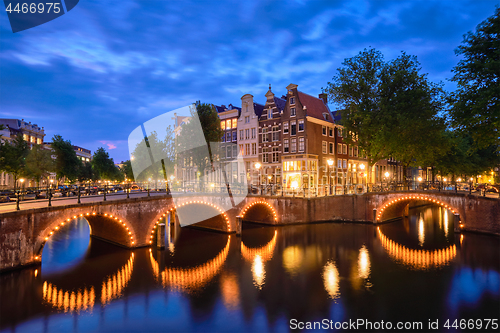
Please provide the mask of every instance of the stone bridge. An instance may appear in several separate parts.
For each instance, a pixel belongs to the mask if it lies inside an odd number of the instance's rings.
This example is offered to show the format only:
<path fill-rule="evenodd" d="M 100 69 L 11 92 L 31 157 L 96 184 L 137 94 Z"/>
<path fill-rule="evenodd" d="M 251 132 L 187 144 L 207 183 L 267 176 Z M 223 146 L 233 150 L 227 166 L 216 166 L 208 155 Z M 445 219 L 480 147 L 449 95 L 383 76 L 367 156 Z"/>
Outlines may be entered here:
<path fill-rule="evenodd" d="M 382 223 L 403 217 L 410 202 L 439 205 L 455 213 L 455 230 L 483 232 L 500 236 L 500 200 L 462 194 L 421 191 L 405 192 L 368 193 L 360 195 L 349 195 L 308 198 L 246 196 L 238 205 L 231 205 L 232 199 L 218 195 L 203 195 L 195 194 L 173 199 L 169 196 L 161 196 L 134 198 L 102 202 L 96 202 L 25 210 L 0 214 L 0 271 L 26 265 L 40 263 L 43 247 L 47 240 L 73 220 L 83 217 L 88 221 L 92 236 L 129 248 L 148 246 L 154 243 L 155 231 L 158 223 L 167 219 L 176 221 L 176 217 L 188 212 L 193 216 L 213 216 L 192 226 L 228 233 L 241 233 L 241 220 L 276 225 L 281 225 L 325 221 L 336 221 L 374 223 Z M 233 207 L 227 211 L 220 207 Z"/>

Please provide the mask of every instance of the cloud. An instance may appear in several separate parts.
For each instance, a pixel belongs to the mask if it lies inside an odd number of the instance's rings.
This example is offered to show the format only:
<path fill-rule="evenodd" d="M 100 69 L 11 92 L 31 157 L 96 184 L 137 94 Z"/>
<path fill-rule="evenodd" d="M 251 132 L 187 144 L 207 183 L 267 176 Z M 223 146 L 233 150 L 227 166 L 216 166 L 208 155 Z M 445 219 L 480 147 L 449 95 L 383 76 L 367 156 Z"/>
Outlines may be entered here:
<path fill-rule="evenodd" d="M 115 143 L 108 141 L 103 140 L 99 141 L 99 142 L 105 145 L 107 145 L 109 150 L 115 149 L 118 147 L 115 144 Z"/>

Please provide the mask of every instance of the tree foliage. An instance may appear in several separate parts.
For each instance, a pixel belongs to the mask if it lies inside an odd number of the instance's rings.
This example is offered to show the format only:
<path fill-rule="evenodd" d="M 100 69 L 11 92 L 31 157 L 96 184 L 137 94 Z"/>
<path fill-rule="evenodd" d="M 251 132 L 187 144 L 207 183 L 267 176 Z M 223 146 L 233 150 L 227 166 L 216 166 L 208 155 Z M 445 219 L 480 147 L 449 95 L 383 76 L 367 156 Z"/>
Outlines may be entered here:
<path fill-rule="evenodd" d="M 123 175 L 121 171 L 114 163 L 113 159 L 109 157 L 109 155 L 104 148 L 100 147 L 96 151 L 93 156 L 92 161 L 92 167 L 93 175 L 94 179 L 113 180 L 119 181 L 123 180 Z"/>
<path fill-rule="evenodd" d="M 78 158 L 72 146 L 71 141 L 67 140 L 66 141 L 59 135 L 55 135 L 52 139 L 51 147 L 56 158 L 55 169 L 57 179 L 62 179 L 60 178 L 66 177 L 70 182 L 74 182 L 77 178 L 81 162 Z"/>
<path fill-rule="evenodd" d="M 478 25 L 475 32 L 469 32 L 465 35 L 461 46 L 456 49 L 455 53 L 463 57 L 453 71 L 454 75 L 452 80 L 458 84 L 458 90 L 451 97 L 452 106 L 451 113 L 452 125 L 471 136 L 477 147 L 484 148 L 493 145 L 500 145 L 500 33 L 500 8 L 497 7 L 494 15 L 490 17 Z"/>
<path fill-rule="evenodd" d="M 55 166 L 55 161 L 51 158 L 52 152 L 49 150 L 43 149 L 41 145 L 34 144 L 32 148 L 27 155 L 26 160 L 26 176 L 31 177 L 37 182 L 38 186 L 40 185 L 40 181 L 42 177 L 48 177 L 49 173 L 53 171 Z"/>
<path fill-rule="evenodd" d="M 21 177 L 26 175 L 26 158 L 29 153 L 29 148 L 27 142 L 23 138 L 21 134 L 18 134 L 15 139 L 11 142 L 7 142 L 0 144 L 0 170 L 10 174 L 14 177 L 14 190 L 18 189 L 17 188 L 17 180 Z"/>
<path fill-rule="evenodd" d="M 348 134 L 346 140 L 351 144 L 355 143 L 366 153 L 370 166 L 382 159 L 392 157 L 402 162 L 405 166 L 426 164 L 438 153 L 444 141 L 442 137 L 445 126 L 444 119 L 438 115 L 443 109 L 442 88 L 428 81 L 426 75 L 420 73 L 420 65 L 415 57 L 403 53 L 393 61 L 385 62 L 381 52 L 374 49 L 365 49 L 355 56 L 344 60 L 343 65 L 324 90 L 328 93 L 332 100 L 342 107 L 341 122 Z"/>

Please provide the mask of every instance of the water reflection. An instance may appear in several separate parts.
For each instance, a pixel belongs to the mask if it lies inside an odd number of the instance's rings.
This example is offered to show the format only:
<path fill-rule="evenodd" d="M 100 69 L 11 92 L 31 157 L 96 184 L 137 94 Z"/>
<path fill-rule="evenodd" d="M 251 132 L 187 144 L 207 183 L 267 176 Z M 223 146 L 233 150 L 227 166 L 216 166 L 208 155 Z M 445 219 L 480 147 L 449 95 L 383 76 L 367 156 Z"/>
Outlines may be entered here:
<path fill-rule="evenodd" d="M 330 298 L 334 300 L 340 297 L 340 293 L 339 280 L 340 278 L 338 269 L 333 261 L 329 261 L 324 267 L 322 276 L 325 289 L 329 295 Z"/>
<path fill-rule="evenodd" d="M 95 292 L 93 286 L 87 287 L 73 291 L 65 291 L 46 281 L 43 284 L 43 300 L 58 310 L 63 310 L 64 312 L 75 311 L 79 312 L 83 310 L 87 310 L 92 311 L 95 303 Z"/>
<path fill-rule="evenodd" d="M 422 215 L 419 216 L 418 233 L 419 245 L 422 246 L 424 245 L 425 238 L 424 225 L 424 221 Z"/>
<path fill-rule="evenodd" d="M 216 257 L 202 264 L 187 268 L 179 267 L 167 267 L 161 271 L 160 266 L 156 259 L 155 259 L 151 250 L 149 250 L 149 257 L 155 278 L 160 282 L 163 287 L 167 287 L 171 290 L 175 290 L 187 292 L 189 293 L 201 288 L 218 274 L 228 255 L 231 240 L 231 236 L 228 236 L 226 244 Z"/>
<path fill-rule="evenodd" d="M 402 245 L 397 243 L 385 236 L 379 228 L 377 228 L 377 233 L 384 248 L 392 259 L 399 263 L 407 266 L 413 269 L 423 269 L 436 268 L 448 264 L 453 259 L 454 259 L 457 253 L 455 245 L 450 245 L 448 248 L 433 250 L 434 251 L 410 249 Z"/>
<path fill-rule="evenodd" d="M 300 271 L 300 269 L 304 256 L 304 252 L 301 247 L 297 246 L 288 246 L 283 252 L 283 266 L 286 270 L 292 277 L 297 275 Z"/>
<path fill-rule="evenodd" d="M 370 274 L 370 260 L 368 250 L 364 244 L 359 251 L 358 262 L 358 274 L 360 278 L 364 279 L 368 279 Z"/>
<path fill-rule="evenodd" d="M 108 277 L 107 280 L 102 282 L 101 295 L 101 304 L 104 305 L 111 302 L 112 300 L 122 296 L 123 290 L 127 285 L 131 278 L 132 273 L 134 265 L 134 253 L 131 253 L 130 259 L 127 262 L 123 267 L 111 276 Z"/>

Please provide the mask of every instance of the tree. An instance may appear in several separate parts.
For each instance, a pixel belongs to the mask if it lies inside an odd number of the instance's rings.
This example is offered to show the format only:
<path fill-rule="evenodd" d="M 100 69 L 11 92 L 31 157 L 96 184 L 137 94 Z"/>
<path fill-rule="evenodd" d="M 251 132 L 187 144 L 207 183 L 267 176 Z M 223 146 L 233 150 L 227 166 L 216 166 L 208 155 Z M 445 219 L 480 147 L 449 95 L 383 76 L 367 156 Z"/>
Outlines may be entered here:
<path fill-rule="evenodd" d="M 131 161 L 130 160 L 126 160 L 128 161 L 123 162 L 123 166 L 122 170 L 128 180 L 135 181 L 133 172 L 132 167 Z"/>
<path fill-rule="evenodd" d="M 57 179 L 62 179 L 60 178 L 66 177 L 70 182 L 74 182 L 77 178 L 80 167 L 81 162 L 78 158 L 72 146 L 71 141 L 67 140 L 66 141 L 59 135 L 55 135 L 52 139 L 51 147 L 53 150 L 53 154 L 56 156 L 55 169 Z"/>
<path fill-rule="evenodd" d="M 401 56 L 392 61 L 385 64 L 380 74 L 380 83 L 379 92 L 380 96 L 379 129 L 380 133 L 379 138 L 384 147 L 385 152 L 390 156 L 401 162 L 406 169 L 410 166 L 431 165 L 438 156 L 444 153 L 446 147 L 443 134 L 446 127 L 445 118 L 438 116 L 444 110 L 444 93 L 441 86 L 428 81 L 426 74 L 420 74 L 420 65 L 415 56 L 408 55 L 403 52 Z"/>
<path fill-rule="evenodd" d="M 220 126 L 220 120 L 214 106 L 196 101 L 196 108 L 191 111 L 191 120 L 183 125 L 179 134 L 176 138 L 176 148 L 182 153 L 177 154 L 177 158 L 181 159 L 181 164 L 193 165 L 197 170 L 199 176 L 203 176 L 207 168 L 213 170 L 215 161 L 219 155 L 219 145 L 215 143 L 220 142 L 223 133 Z M 204 185 L 200 177 L 200 190 Z M 199 132 L 200 125 L 203 133 Z"/>
<path fill-rule="evenodd" d="M 49 173 L 54 170 L 54 161 L 51 156 L 52 154 L 50 150 L 43 149 L 41 145 L 34 144 L 32 148 L 27 155 L 26 160 L 26 175 L 35 179 L 39 187 L 40 185 L 40 179 L 43 177 L 48 177 Z"/>
<path fill-rule="evenodd" d="M 0 170 L 13 175 L 14 179 L 14 190 L 18 189 L 17 188 L 17 180 L 26 174 L 26 157 L 28 156 L 29 150 L 27 142 L 23 138 L 21 134 L 18 134 L 14 140 L 10 143 L 6 142 L 0 146 Z"/>
<path fill-rule="evenodd" d="M 341 114 L 341 123 L 345 129 L 345 132 L 353 134 L 345 137 L 346 141 L 351 144 L 355 143 L 366 153 L 368 161 L 369 169 L 379 160 L 383 158 L 387 158 L 388 154 L 384 150 L 384 145 L 380 141 L 380 131 L 382 124 L 380 118 L 380 96 L 379 92 L 380 80 L 380 74 L 384 66 L 384 62 L 382 52 L 373 49 L 365 49 L 355 56 L 344 60 L 343 67 L 337 69 L 339 73 L 333 77 L 331 82 L 327 82 L 327 88 L 322 90 L 329 95 L 330 99 L 338 104 L 342 107 Z M 371 172 L 368 172 L 368 182 L 371 177 Z"/>
<path fill-rule="evenodd" d="M 109 155 L 104 148 L 100 147 L 96 151 L 93 156 L 92 161 L 92 167 L 93 171 L 97 177 L 97 178 L 101 179 L 112 180 L 121 180 L 121 173 L 119 169 L 115 165 L 113 159 L 109 157 Z"/>
<path fill-rule="evenodd" d="M 464 133 L 469 133 L 478 148 L 483 148 L 493 145 L 500 145 L 500 55 L 500 8 L 497 7 L 494 15 L 490 17 L 478 25 L 475 33 L 469 32 L 465 35 L 461 46 L 456 49 L 455 53 L 464 57 L 453 70 L 454 75 L 452 80 L 458 84 L 458 89 L 451 97 L 452 108 L 451 113 L 452 125 Z"/>
<path fill-rule="evenodd" d="M 85 161 L 80 164 L 80 166 L 78 174 L 78 182 L 82 182 L 90 180 L 96 180 L 96 176 L 92 169 L 92 165 L 91 162 L 89 162 Z"/>

